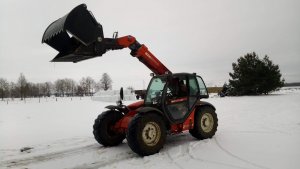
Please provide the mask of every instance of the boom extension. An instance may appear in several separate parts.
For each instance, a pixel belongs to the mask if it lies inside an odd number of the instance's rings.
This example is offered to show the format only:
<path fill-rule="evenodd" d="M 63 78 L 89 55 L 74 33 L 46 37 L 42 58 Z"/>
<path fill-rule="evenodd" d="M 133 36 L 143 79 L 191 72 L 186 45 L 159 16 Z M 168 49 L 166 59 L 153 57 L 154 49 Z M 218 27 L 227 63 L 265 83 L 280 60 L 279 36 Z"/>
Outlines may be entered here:
<path fill-rule="evenodd" d="M 73 9 L 72 11 L 63 17 L 55 21 L 49 25 L 44 34 L 42 39 L 42 43 L 46 43 L 50 46 L 57 50 L 59 53 L 55 58 L 50 61 L 55 62 L 73 62 L 75 63 L 83 60 L 90 59 L 96 57 L 101 56 L 110 50 L 116 50 L 125 48 L 129 48 L 132 56 L 137 58 L 144 64 L 154 73 L 158 75 L 167 74 L 172 72 L 156 58 L 148 49 L 145 45 L 139 43 L 136 38 L 130 35 L 118 38 L 104 38 L 102 25 L 98 23 L 90 11 L 88 11 L 85 4 L 81 4 Z"/>
<path fill-rule="evenodd" d="M 145 65 L 154 73 L 158 75 L 166 74 L 167 73 L 171 73 L 171 71 L 162 63 L 151 53 L 145 45 L 141 44 L 132 36 L 128 35 L 120 38 L 117 38 L 117 46 L 128 47 L 131 51 L 131 53 L 130 53 L 132 56 L 137 58 Z"/>

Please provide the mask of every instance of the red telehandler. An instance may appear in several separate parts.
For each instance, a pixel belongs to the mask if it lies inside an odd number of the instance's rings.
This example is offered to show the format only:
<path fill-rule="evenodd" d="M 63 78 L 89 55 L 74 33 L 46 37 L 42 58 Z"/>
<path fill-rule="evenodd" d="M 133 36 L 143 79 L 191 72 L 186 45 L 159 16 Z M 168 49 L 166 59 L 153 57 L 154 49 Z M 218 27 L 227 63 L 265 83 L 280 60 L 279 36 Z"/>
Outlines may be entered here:
<path fill-rule="evenodd" d="M 98 23 L 90 11 L 88 11 L 85 4 L 81 4 L 66 15 L 50 24 L 43 35 L 42 42 L 48 44 L 59 52 L 52 62 L 76 62 L 100 56 L 110 50 L 129 48 L 132 56 L 137 58 L 151 70 L 154 75 L 151 80 L 146 93 L 145 99 L 126 106 L 122 104 L 123 92 L 119 92 L 121 100 L 115 105 L 106 106 L 107 110 L 100 114 L 96 119 L 93 126 L 93 133 L 96 140 L 104 146 L 117 146 L 126 138 L 129 146 L 134 152 L 141 156 L 145 156 L 154 154 L 160 151 L 165 142 L 167 134 L 177 134 L 185 131 L 189 131 L 191 135 L 198 139 L 203 139 L 212 138 L 217 130 L 218 121 L 215 107 L 212 104 L 199 100 L 203 98 L 208 98 L 208 93 L 202 78 L 194 73 L 173 73 L 156 58 L 148 49 L 145 45 L 139 43 L 134 37 L 130 35 L 118 38 L 116 33 L 113 38 L 104 38 L 102 25 Z"/>

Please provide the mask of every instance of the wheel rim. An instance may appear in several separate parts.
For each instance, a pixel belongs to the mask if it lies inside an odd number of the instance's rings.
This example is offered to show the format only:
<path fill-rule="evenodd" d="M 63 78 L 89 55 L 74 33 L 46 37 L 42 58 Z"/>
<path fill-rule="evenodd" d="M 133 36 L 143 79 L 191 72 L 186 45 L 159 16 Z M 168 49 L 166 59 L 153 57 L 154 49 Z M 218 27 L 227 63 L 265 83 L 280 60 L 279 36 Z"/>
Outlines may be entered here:
<path fill-rule="evenodd" d="M 204 113 L 202 117 L 201 118 L 201 127 L 203 131 L 207 133 L 211 131 L 213 129 L 214 123 L 213 116 L 209 113 Z"/>
<path fill-rule="evenodd" d="M 161 135 L 161 131 L 159 125 L 155 122 L 148 122 L 143 129 L 142 136 L 142 138 L 145 144 L 149 146 L 154 146 L 159 142 Z"/>

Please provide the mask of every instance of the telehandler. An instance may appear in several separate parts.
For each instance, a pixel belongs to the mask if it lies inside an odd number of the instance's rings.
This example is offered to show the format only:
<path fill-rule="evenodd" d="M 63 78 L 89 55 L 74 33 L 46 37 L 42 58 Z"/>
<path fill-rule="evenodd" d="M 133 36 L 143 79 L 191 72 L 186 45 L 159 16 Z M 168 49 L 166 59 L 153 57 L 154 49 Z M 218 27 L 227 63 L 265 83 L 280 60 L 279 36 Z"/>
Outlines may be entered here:
<path fill-rule="evenodd" d="M 113 38 L 104 38 L 102 25 L 98 23 L 85 4 L 81 4 L 73 9 L 66 15 L 50 24 L 43 34 L 42 42 L 47 44 L 59 52 L 51 62 L 76 62 L 104 55 L 107 51 L 128 48 L 131 50 L 130 54 L 138 59 L 153 72 L 153 76 L 147 89 L 145 99 L 126 106 L 122 104 L 123 95 L 120 91 L 121 100 L 115 105 L 110 105 L 105 108 L 109 109 L 100 114 L 95 120 L 93 127 L 93 133 L 96 141 L 105 146 L 117 146 L 126 138 L 129 146 L 134 152 L 141 156 L 145 156 L 154 154 L 160 151 L 165 143 L 167 134 L 178 134 L 188 130 L 192 136 L 199 140 L 213 137 L 217 131 L 218 121 L 215 107 L 211 104 L 200 99 L 209 97 L 205 84 L 200 76 L 195 73 L 173 73 L 152 54 L 145 45 L 138 42 L 135 37 L 130 35 L 118 38 L 115 32 Z"/>

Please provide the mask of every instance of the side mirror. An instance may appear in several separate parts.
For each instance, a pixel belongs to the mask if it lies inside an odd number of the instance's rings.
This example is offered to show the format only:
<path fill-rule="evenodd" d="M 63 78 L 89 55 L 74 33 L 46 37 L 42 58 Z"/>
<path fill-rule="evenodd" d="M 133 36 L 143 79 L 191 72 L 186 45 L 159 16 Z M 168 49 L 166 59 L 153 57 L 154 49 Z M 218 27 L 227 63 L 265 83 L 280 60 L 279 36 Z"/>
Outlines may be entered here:
<path fill-rule="evenodd" d="M 124 97 L 123 87 L 121 87 L 120 92 L 120 100 L 119 100 L 115 103 L 119 106 L 122 106 L 123 102 L 122 104 L 122 99 L 123 101 Z"/>
<path fill-rule="evenodd" d="M 123 100 L 124 98 L 123 86 L 122 88 L 121 86 L 120 93 L 120 99 Z"/>

